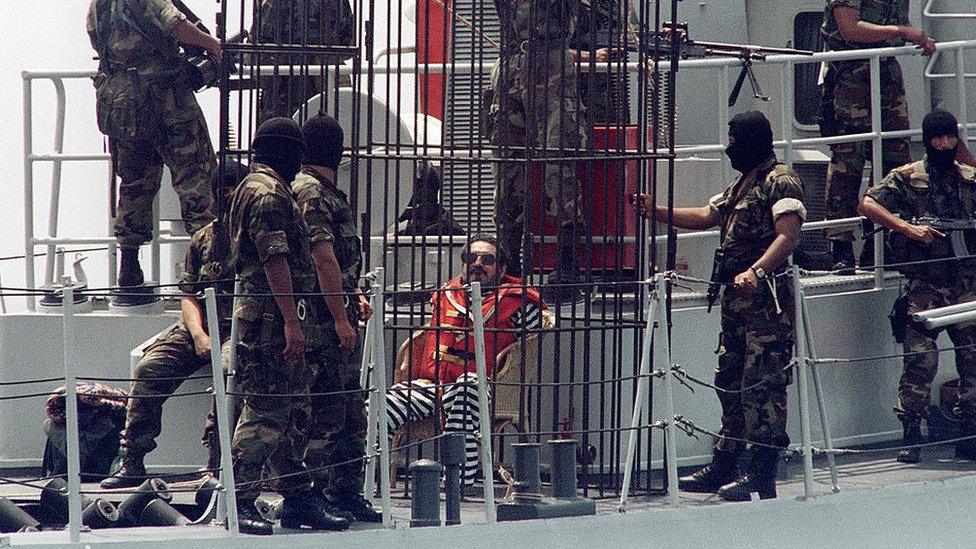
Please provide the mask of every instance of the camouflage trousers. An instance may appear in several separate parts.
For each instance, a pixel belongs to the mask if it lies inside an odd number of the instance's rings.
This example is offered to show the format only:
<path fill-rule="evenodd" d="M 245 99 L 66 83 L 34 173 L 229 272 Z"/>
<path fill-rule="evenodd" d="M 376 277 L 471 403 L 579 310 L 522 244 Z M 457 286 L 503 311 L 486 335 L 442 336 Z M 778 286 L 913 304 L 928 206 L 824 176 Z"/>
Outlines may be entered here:
<path fill-rule="evenodd" d="M 309 390 L 308 368 L 304 359 L 290 364 L 282 356 L 285 346 L 283 319 L 278 315 L 264 314 L 253 319 L 239 318 L 240 342 L 238 346 L 238 386 L 245 395 L 242 411 L 235 430 L 232 445 L 235 478 L 238 488 L 238 499 L 246 502 L 254 500 L 261 493 L 262 471 L 266 464 L 273 477 L 283 477 L 274 481 L 275 489 L 284 496 L 309 489 L 311 484 L 303 459 L 306 446 L 310 412 L 309 400 L 306 396 Z"/>
<path fill-rule="evenodd" d="M 160 337 L 147 348 L 143 357 L 135 368 L 133 378 L 139 380 L 132 383 L 131 392 L 132 397 L 147 396 L 151 398 L 130 398 L 127 403 L 125 425 L 121 442 L 128 456 L 143 457 L 157 447 L 155 440 L 161 432 L 162 407 L 167 399 L 157 395 L 166 395 L 174 393 L 185 379 L 201 368 L 209 366 L 211 360 L 201 358 L 196 354 L 192 337 L 182 325 L 178 325 Z M 209 418 L 205 422 L 204 442 L 206 446 L 216 439 L 216 426 Z M 230 344 L 225 340 L 221 349 L 223 358 L 226 362 Z M 207 431 L 213 431 L 213 438 Z"/>
<path fill-rule="evenodd" d="M 821 114 L 826 120 L 821 122 L 824 133 L 832 135 L 867 133 L 871 131 L 870 65 L 868 60 L 835 61 L 829 64 L 823 90 Z M 826 218 L 833 219 L 857 216 L 856 207 L 859 200 L 863 169 L 867 159 L 872 159 L 872 145 L 869 140 L 831 145 L 832 157 L 828 169 L 825 196 Z M 880 65 L 881 119 L 883 131 L 909 130 L 908 108 L 901 68 L 896 58 L 883 58 Z M 892 169 L 911 162 L 908 137 L 887 139 L 882 141 L 882 173 L 886 174 Z M 855 237 L 850 229 L 836 228 L 826 230 L 829 239 L 851 241 Z"/>
<path fill-rule="evenodd" d="M 493 78 L 495 97 L 492 106 L 494 121 L 490 139 L 492 145 L 498 148 L 496 154 L 501 161 L 494 164 L 495 189 L 494 194 L 496 226 L 503 235 L 522 235 L 527 190 L 537 171 L 542 175 L 548 214 L 553 217 L 559 226 L 571 226 L 580 222 L 580 184 L 575 161 L 546 159 L 572 157 L 586 146 L 588 133 L 584 110 L 579 99 L 579 84 L 575 61 L 570 51 L 562 49 L 545 49 L 536 52 L 530 47 L 527 53 L 520 53 L 503 58 Z M 502 238 L 503 247 L 510 238 Z M 528 155 L 533 162 L 525 162 Z M 528 220 L 530 224 L 539 220 Z"/>
<path fill-rule="evenodd" d="M 339 341 L 332 322 L 324 323 L 325 346 L 314 353 L 314 374 L 311 393 L 350 391 L 343 394 L 311 396 L 312 412 L 305 461 L 309 469 L 324 469 L 311 472 L 317 486 L 329 494 L 339 496 L 360 493 L 364 484 L 364 453 L 367 425 L 365 401 L 360 382 L 361 360 L 361 340 L 354 349 L 344 350 L 339 347 Z M 356 315 L 350 313 L 350 320 L 356 325 Z"/>
<path fill-rule="evenodd" d="M 905 332 L 904 353 L 920 353 L 904 357 L 904 370 L 899 383 L 899 399 L 894 410 L 901 421 L 918 420 L 927 416 L 930 396 L 931 385 L 937 373 L 939 358 L 936 341 L 937 333 L 921 330 L 909 322 Z M 944 285 L 911 278 L 905 290 L 909 301 L 908 314 L 944 306 L 976 300 L 976 275 L 961 275 Z M 955 411 L 968 425 L 976 425 L 976 348 L 959 348 L 955 352 L 956 368 L 960 378 L 959 398 Z M 955 347 L 976 346 L 976 320 L 948 326 L 946 332 Z"/>
<path fill-rule="evenodd" d="M 192 234 L 213 220 L 209 176 L 217 163 L 203 114 L 192 92 L 183 85 L 171 86 L 147 86 L 148 100 L 155 107 L 146 111 L 151 114 L 142 123 L 146 126 L 138 138 L 118 137 L 110 138 L 110 146 L 116 172 L 121 179 L 114 233 L 121 246 L 138 246 L 152 240 L 152 206 L 159 188 L 164 165 L 170 169 L 173 187 L 180 199 L 182 217 L 187 234 Z"/>
<path fill-rule="evenodd" d="M 743 439 L 758 443 L 786 447 L 790 440 L 786 432 L 787 414 L 787 388 L 792 380 L 792 361 L 795 311 L 792 285 L 786 280 L 781 280 L 776 284 L 777 298 L 782 312 L 777 313 L 770 286 L 763 280 L 752 296 L 744 296 L 726 288 L 722 300 L 722 329 L 714 384 L 721 389 L 716 391 L 722 407 L 721 436 L 715 439 L 715 450 L 738 453 L 744 450 L 746 444 L 735 439 Z"/>

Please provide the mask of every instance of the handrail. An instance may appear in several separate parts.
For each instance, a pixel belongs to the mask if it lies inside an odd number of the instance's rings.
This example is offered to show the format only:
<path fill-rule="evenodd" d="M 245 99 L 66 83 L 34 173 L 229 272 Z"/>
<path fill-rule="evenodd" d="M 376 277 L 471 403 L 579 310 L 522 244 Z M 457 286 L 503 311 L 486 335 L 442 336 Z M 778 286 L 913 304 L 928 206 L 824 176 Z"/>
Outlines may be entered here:
<path fill-rule="evenodd" d="M 934 19 L 971 19 L 976 18 L 976 13 L 936 13 L 932 11 L 932 6 L 935 0 L 927 0 L 926 4 L 923 9 L 923 16 Z"/>

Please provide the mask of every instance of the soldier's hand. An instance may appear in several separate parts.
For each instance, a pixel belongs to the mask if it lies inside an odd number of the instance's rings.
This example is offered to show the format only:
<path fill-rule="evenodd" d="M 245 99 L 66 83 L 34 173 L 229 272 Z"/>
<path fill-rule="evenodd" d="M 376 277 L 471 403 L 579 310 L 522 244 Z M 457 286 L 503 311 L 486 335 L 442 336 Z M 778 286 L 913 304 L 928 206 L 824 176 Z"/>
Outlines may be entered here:
<path fill-rule="evenodd" d="M 922 49 L 924 55 L 931 55 L 936 49 L 935 43 L 922 29 L 915 27 L 905 27 L 903 31 L 904 37 L 907 40 L 915 44 Z"/>
<path fill-rule="evenodd" d="M 759 280 L 752 268 L 747 270 L 737 275 L 733 281 L 733 286 L 735 290 L 744 295 L 750 295 L 758 288 Z"/>
<path fill-rule="evenodd" d="M 936 237 L 942 238 L 946 235 L 930 226 L 922 225 L 913 225 L 909 224 L 902 232 L 909 238 L 921 242 L 926 245 L 931 245 L 934 241 Z"/>
<path fill-rule="evenodd" d="M 210 357 L 212 341 L 209 335 L 204 333 L 194 337 L 193 340 L 195 353 L 200 358 L 209 360 Z"/>
<path fill-rule="evenodd" d="M 373 314 L 373 308 L 369 300 L 363 295 L 359 295 L 358 309 L 359 311 L 359 319 L 364 322 L 369 320 Z"/>
<path fill-rule="evenodd" d="M 650 214 L 652 205 L 651 195 L 646 193 L 643 193 L 632 195 L 632 203 L 637 208 L 639 215 L 652 220 L 655 217 Z"/>
<path fill-rule="evenodd" d="M 357 331 L 355 329 L 348 320 L 343 321 L 335 321 L 335 330 L 340 340 L 340 347 L 343 349 L 351 349 L 355 347 L 358 337 Z"/>
<path fill-rule="evenodd" d="M 283 352 L 283 357 L 287 362 L 294 363 L 298 362 L 303 357 L 305 349 L 305 336 L 300 323 L 297 321 L 292 322 L 286 322 L 284 326 L 285 348 Z"/>

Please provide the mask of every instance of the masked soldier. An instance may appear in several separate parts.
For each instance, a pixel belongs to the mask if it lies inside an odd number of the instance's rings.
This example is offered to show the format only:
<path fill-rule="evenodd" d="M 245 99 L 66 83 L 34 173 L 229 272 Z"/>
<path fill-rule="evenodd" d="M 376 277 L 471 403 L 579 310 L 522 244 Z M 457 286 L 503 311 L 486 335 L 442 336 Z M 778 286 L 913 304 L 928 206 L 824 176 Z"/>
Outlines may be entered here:
<path fill-rule="evenodd" d="M 145 303 L 156 298 L 137 295 L 144 280 L 138 259 L 138 247 L 152 238 L 152 205 L 159 186 L 164 163 L 171 171 L 173 186 L 180 198 L 182 215 L 187 232 L 191 235 L 214 219 L 209 211 L 211 199 L 208 178 L 216 162 L 203 114 L 190 88 L 179 48 L 180 44 L 202 47 L 218 58 L 222 55 L 219 41 L 198 29 L 168 0 L 92 0 L 87 17 L 87 31 L 100 59 L 98 72 L 94 80 L 96 91 L 96 111 L 99 128 L 108 138 L 115 172 L 121 179 L 115 234 L 122 249 L 118 284 L 129 289 L 115 300 L 118 304 L 129 305 Z"/>
<path fill-rule="evenodd" d="M 121 469 L 117 474 L 102 481 L 101 486 L 107 489 L 137 486 L 145 480 L 144 457 L 156 447 L 155 438 L 161 433 L 161 416 L 165 396 L 174 392 L 182 383 L 182 378 L 188 377 L 200 368 L 209 365 L 212 341 L 207 327 L 205 306 L 201 298 L 203 290 L 208 287 L 216 288 L 221 346 L 225 359 L 229 337 L 233 287 L 233 273 L 228 267 L 229 239 L 224 219 L 217 219 L 195 233 L 186 256 L 180 287 L 184 294 L 181 303 L 181 322 L 150 345 L 135 369 L 130 399 L 126 406 L 126 419 L 121 444 L 124 450 Z M 224 180 L 217 180 L 218 169 L 211 173 L 214 203 L 226 203 L 227 195 L 246 174 L 246 168 L 235 162 L 226 166 Z M 208 419 L 208 430 L 214 435 L 204 437 L 212 453 L 218 451 L 215 433 Z"/>
<path fill-rule="evenodd" d="M 718 492 L 723 499 L 747 502 L 754 491 L 763 499 L 776 497 L 775 476 L 779 449 L 790 444 L 786 429 L 787 388 L 792 378 L 791 366 L 795 317 L 792 284 L 781 276 L 798 239 L 805 213 L 801 180 L 791 168 L 777 161 L 772 146 L 773 137 L 769 121 L 757 110 L 734 116 L 729 125 L 729 144 L 725 151 L 734 169 L 742 173 L 723 193 L 712 198 L 704 208 L 674 208 L 674 224 L 681 228 L 700 230 L 720 226 L 721 246 L 716 256 L 717 282 L 728 285 L 722 291 L 720 348 L 715 380 L 722 409 L 722 427 L 716 440 L 711 464 L 691 475 L 679 479 L 679 489 L 695 492 Z M 752 454 L 746 475 L 738 475 L 737 460 L 745 448 L 745 439 L 752 443 Z M 669 216 L 666 208 L 658 205 L 653 217 L 662 222 Z M 650 197 L 644 196 L 644 208 L 649 214 Z"/>
<path fill-rule="evenodd" d="M 821 32 L 827 47 L 830 51 L 850 50 L 904 45 L 906 41 L 915 43 L 929 56 L 935 49 L 935 43 L 920 29 L 911 27 L 908 17 L 909 0 L 827 0 Z M 864 133 L 871 132 L 870 62 L 866 59 L 827 62 L 824 73 L 821 103 L 821 131 L 824 136 Z M 826 217 L 830 219 L 854 217 L 865 161 L 871 154 L 870 140 L 831 145 L 832 157 L 828 170 L 826 189 Z M 895 56 L 880 59 L 880 81 L 882 130 L 893 131 L 909 129 L 908 109 L 901 68 Z M 840 228 L 826 230 L 835 264 L 833 268 L 844 274 L 854 274 L 853 231 Z M 881 160 L 884 172 L 910 161 L 908 137 L 884 139 Z M 866 266 L 873 261 L 873 245 L 867 240 L 861 263 Z"/>
<path fill-rule="evenodd" d="M 298 172 L 305 147 L 301 130 L 290 118 L 272 118 L 260 125 L 251 143 L 254 155 L 249 174 L 234 191 L 230 201 L 231 260 L 241 281 L 243 295 L 234 314 L 239 324 L 240 342 L 238 373 L 245 400 L 232 444 L 241 530 L 254 534 L 271 534 L 273 526 L 259 515 L 253 503 L 261 491 L 261 474 L 265 464 L 277 479 L 276 488 L 283 496 L 282 527 L 295 528 L 306 525 L 314 529 L 339 530 L 348 528 L 348 520 L 327 513 L 324 499 L 314 492 L 303 460 L 309 416 L 309 393 L 309 374 L 304 356 L 306 347 L 320 345 L 315 323 L 315 308 L 307 306 L 307 298 L 294 296 L 318 291 L 308 243 L 308 230 L 287 185 Z"/>
<path fill-rule="evenodd" d="M 367 426 L 363 394 L 355 392 L 362 389 L 359 381 L 361 348 L 356 327 L 359 319 L 367 320 L 372 310 L 358 286 L 361 270 L 362 248 L 354 215 L 345 193 L 336 186 L 336 174 L 343 152 L 343 130 L 336 120 L 327 115 L 318 115 L 308 120 L 302 128 L 306 141 L 305 165 L 292 184 L 292 190 L 309 230 L 312 256 L 320 287 L 325 295 L 319 306 L 323 340 L 321 347 L 310 352 L 314 372 L 311 393 L 350 391 L 339 395 L 316 395 L 311 398 L 312 414 L 305 460 L 310 469 L 324 469 L 314 474 L 316 487 L 322 489 L 335 514 L 348 514 L 347 518 L 368 522 L 382 522 L 382 517 L 360 493 L 364 484 L 364 464 L 362 460 Z"/>
<path fill-rule="evenodd" d="M 893 169 L 884 179 L 868 190 L 859 207 L 859 212 L 890 231 L 889 240 L 892 255 L 898 263 L 909 262 L 896 268 L 909 278 L 905 291 L 908 315 L 921 311 L 976 300 L 976 263 L 972 260 L 953 260 L 911 264 L 912 261 L 952 258 L 955 253 L 968 254 L 968 250 L 954 250 L 947 235 L 933 226 L 913 223 L 917 218 L 933 218 L 939 220 L 966 220 L 971 224 L 976 211 L 976 170 L 954 161 L 959 143 L 956 118 L 946 111 L 936 110 L 926 116 L 923 122 L 923 139 L 926 150 L 925 159 Z M 928 411 L 930 388 L 939 366 L 935 340 L 939 332 L 908 322 L 900 336 L 905 350 L 904 370 L 899 383 L 899 398 L 894 410 L 904 426 L 904 441 L 907 446 L 922 444 L 920 425 Z M 949 326 L 945 329 L 956 348 L 955 361 L 960 378 L 959 395 L 956 410 L 962 420 L 962 436 L 976 436 L 976 348 L 976 322 L 970 321 Z M 957 457 L 976 460 L 976 441 L 969 439 L 956 444 Z M 920 448 L 908 448 L 898 454 L 898 462 L 917 463 L 920 459 Z M 963 236 L 967 244 L 974 241 L 973 230 L 966 230 Z"/>

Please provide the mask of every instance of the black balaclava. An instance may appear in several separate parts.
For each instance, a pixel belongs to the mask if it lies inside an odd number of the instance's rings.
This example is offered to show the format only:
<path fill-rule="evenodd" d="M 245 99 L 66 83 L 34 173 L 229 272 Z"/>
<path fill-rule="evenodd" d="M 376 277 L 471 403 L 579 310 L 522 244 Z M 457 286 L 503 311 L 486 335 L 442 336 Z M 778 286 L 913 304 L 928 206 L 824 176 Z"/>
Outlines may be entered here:
<path fill-rule="evenodd" d="M 956 156 L 958 145 L 952 149 L 940 150 L 932 146 L 931 141 L 934 137 L 947 136 L 954 136 L 958 138 L 958 125 L 957 120 L 950 112 L 940 109 L 935 109 L 926 116 L 923 121 L 923 140 L 926 151 L 929 166 L 938 171 L 944 171 L 950 169 L 954 166 L 954 160 Z"/>
<path fill-rule="evenodd" d="M 344 134 L 343 129 L 334 118 L 326 114 L 320 114 L 307 120 L 302 129 L 307 147 L 304 158 L 304 163 L 308 165 L 322 166 L 337 170 L 342 157 Z"/>
<path fill-rule="evenodd" d="M 291 182 L 300 169 L 302 158 L 306 148 L 302 132 L 298 125 L 291 118 L 277 117 L 265 121 L 258 128 L 252 141 L 252 148 L 254 152 L 254 161 L 270 166 L 287 183 Z"/>
<path fill-rule="evenodd" d="M 729 136 L 735 141 L 727 147 L 725 151 L 734 169 L 744 174 L 759 166 L 773 154 L 771 125 L 767 118 L 759 111 L 749 111 L 735 116 L 729 121 Z"/>

